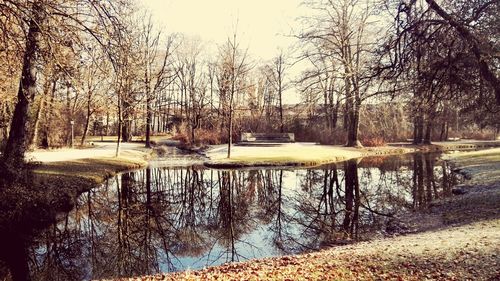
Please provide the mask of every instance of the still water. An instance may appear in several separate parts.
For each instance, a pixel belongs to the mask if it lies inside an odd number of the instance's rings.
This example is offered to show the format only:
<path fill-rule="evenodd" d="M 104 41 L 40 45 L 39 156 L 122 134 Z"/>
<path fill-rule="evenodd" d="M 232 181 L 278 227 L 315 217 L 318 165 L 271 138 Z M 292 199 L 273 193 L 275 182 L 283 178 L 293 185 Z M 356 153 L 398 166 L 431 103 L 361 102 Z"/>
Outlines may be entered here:
<path fill-rule="evenodd" d="M 403 212 L 425 209 L 431 200 L 451 195 L 451 188 L 457 181 L 449 167 L 434 154 L 414 154 L 405 156 L 373 157 L 309 169 L 269 169 L 217 170 L 200 167 L 159 167 L 125 173 L 108 180 L 103 186 L 82 194 L 73 210 L 60 215 L 58 222 L 45 229 L 32 241 L 27 252 L 31 275 L 34 280 L 79 280 L 134 276 L 199 268 L 233 261 L 300 253 L 390 234 L 393 217 Z"/>

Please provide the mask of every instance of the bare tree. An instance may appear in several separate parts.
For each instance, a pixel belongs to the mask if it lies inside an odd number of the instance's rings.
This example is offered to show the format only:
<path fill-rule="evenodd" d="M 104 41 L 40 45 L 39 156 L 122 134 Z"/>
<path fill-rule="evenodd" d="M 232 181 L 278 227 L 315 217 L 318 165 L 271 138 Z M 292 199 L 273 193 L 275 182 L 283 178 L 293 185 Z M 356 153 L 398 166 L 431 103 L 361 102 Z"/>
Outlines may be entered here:
<path fill-rule="evenodd" d="M 141 44 L 143 52 L 144 84 L 144 93 L 146 97 L 146 116 L 145 147 L 151 147 L 151 132 L 153 113 L 153 103 L 159 92 L 165 90 L 173 80 L 174 75 L 171 64 L 172 64 L 171 59 L 174 48 L 175 36 L 167 36 L 165 44 L 161 49 L 161 31 L 154 31 L 154 25 L 151 16 L 147 16 L 141 27 Z"/>
<path fill-rule="evenodd" d="M 8 14 L 19 19 L 18 23 L 28 25 L 26 37 L 20 40 L 25 42 L 21 75 L 21 79 L 18 90 L 17 101 L 12 119 L 8 141 L 2 157 L 6 166 L 18 167 L 24 163 L 24 156 L 28 143 L 29 113 L 33 102 L 37 94 L 36 88 L 38 83 L 36 74 L 39 67 L 43 65 L 43 55 L 50 56 L 50 48 L 45 48 L 53 44 L 58 44 L 68 45 L 72 44 L 68 38 L 72 38 L 79 42 L 78 35 L 82 30 L 101 43 L 101 37 L 94 27 L 97 21 L 106 28 L 111 26 L 118 19 L 114 15 L 113 9 L 120 3 L 107 1 L 97 2 L 90 2 L 73 0 L 63 4 L 59 2 L 40 0 L 26 2 L 22 1 L 10 1 L 1 6 L 2 14 Z M 55 21 L 63 24 L 54 25 Z M 4 34 L 3 26 L 1 27 Z"/>
<path fill-rule="evenodd" d="M 347 146 L 362 146 L 359 140 L 359 120 L 362 101 L 370 95 L 368 90 L 370 81 L 369 77 L 370 59 L 371 54 L 368 47 L 374 44 L 373 39 L 369 36 L 368 29 L 374 6 L 372 1 L 355 0 L 338 0 L 314 1 L 305 2 L 315 13 L 315 17 L 308 17 L 309 27 L 300 34 L 299 38 L 313 47 L 312 51 L 306 53 L 306 57 L 314 57 L 334 61 L 338 67 L 336 72 L 343 86 L 345 101 L 345 123 L 347 131 Z"/>
<path fill-rule="evenodd" d="M 270 71 L 270 78 L 275 88 L 278 99 L 278 106 L 280 121 L 280 132 L 284 133 L 283 108 L 283 92 L 287 89 L 288 85 L 286 81 L 286 73 L 288 66 L 286 61 L 285 55 L 281 49 L 279 54 L 273 59 L 272 64 Z"/>
<path fill-rule="evenodd" d="M 247 62 L 247 49 L 243 52 L 240 50 L 239 43 L 236 32 L 234 32 L 232 38 L 229 38 L 226 43 L 221 49 L 220 57 L 221 61 L 219 72 L 219 85 L 220 97 L 223 101 L 227 120 L 227 127 L 228 149 L 227 158 L 230 158 L 231 154 L 231 147 L 233 140 L 233 124 L 234 120 L 233 115 L 235 106 L 234 101 L 237 94 L 241 94 L 245 88 L 245 75 L 249 72 L 250 68 Z"/>
<path fill-rule="evenodd" d="M 429 7 L 433 10 L 451 26 L 455 29 L 462 39 L 468 43 L 471 52 L 477 61 L 479 72 L 482 78 L 494 89 L 497 105 L 500 105 L 500 80 L 498 77 L 498 72 L 495 74 L 495 56 L 498 63 L 498 46 L 495 47 L 474 35 L 466 26 L 447 12 L 434 0 L 425 0 L 429 5 Z M 479 17 L 483 12 L 485 10 L 492 8 L 498 12 L 499 5 L 499 1 L 492 0 L 490 1 L 485 1 L 476 7 L 474 13 Z"/>
<path fill-rule="evenodd" d="M 491 1 L 466 2 L 442 1 L 439 6 L 433 1 L 397 1 L 395 7 L 397 11 L 392 32 L 382 53 L 380 77 L 391 79 L 394 84 L 394 94 L 403 100 L 408 100 L 411 109 L 410 113 L 414 121 L 413 144 L 430 144 L 436 127 L 441 126 L 440 138 L 444 139 L 449 127 L 447 124 L 452 116 L 457 122 L 459 110 L 464 113 L 480 110 L 485 114 L 494 114 L 499 111 L 489 101 L 495 99 L 496 88 L 490 84 L 493 78 L 488 73 L 488 67 L 499 61 L 491 52 L 499 47 L 493 38 L 499 33 L 492 16 L 495 12 L 495 3 Z M 454 15 L 448 17 L 440 5 L 444 5 L 450 9 L 456 9 Z M 482 44 L 470 42 L 471 38 L 478 40 L 477 36 L 481 36 Z M 456 18 L 460 18 L 459 22 L 452 23 Z M 463 23 L 470 23 L 466 29 Z M 411 92 L 411 98 L 406 94 Z M 458 131 L 457 125 L 453 131 Z"/>

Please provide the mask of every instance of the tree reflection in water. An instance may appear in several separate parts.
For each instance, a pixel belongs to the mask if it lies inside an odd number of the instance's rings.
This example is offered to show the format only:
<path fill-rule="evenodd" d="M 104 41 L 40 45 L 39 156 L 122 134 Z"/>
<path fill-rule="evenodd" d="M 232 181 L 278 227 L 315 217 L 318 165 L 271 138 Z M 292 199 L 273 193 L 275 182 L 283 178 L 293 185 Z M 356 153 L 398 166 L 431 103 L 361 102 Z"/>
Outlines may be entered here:
<path fill-rule="evenodd" d="M 423 209 L 433 199 L 450 195 L 455 179 L 444 161 L 436 161 L 436 155 L 416 154 L 408 156 L 367 158 L 306 170 L 272 169 L 250 170 L 212 170 L 193 167 L 185 168 L 157 168 L 122 174 L 106 182 L 102 187 L 82 194 L 73 210 L 60 216 L 59 222 L 50 226 L 38 236 L 28 249 L 31 273 L 34 280 L 69 280 L 94 279 L 139 275 L 201 267 L 252 258 L 297 253 L 320 248 L 328 245 L 349 243 L 383 231 L 386 223 L 393 215 L 406 210 Z"/>

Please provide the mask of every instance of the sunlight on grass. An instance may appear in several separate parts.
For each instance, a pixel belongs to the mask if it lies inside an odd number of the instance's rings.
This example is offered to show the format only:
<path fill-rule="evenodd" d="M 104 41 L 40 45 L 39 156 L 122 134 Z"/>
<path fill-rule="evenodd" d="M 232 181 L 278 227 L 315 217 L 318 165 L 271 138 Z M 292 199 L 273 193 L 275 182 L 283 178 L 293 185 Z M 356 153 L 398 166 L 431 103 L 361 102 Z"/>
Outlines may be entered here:
<path fill-rule="evenodd" d="M 90 188 L 94 185 L 102 183 L 106 179 L 120 172 L 139 168 L 147 166 L 147 161 L 137 158 L 117 157 L 119 158 L 105 157 L 100 158 L 94 158 L 55 162 L 45 163 L 41 164 L 34 169 L 35 174 L 38 180 L 50 181 L 54 181 L 54 178 L 58 180 L 57 184 L 74 184 L 76 181 L 87 185 L 91 185 Z"/>

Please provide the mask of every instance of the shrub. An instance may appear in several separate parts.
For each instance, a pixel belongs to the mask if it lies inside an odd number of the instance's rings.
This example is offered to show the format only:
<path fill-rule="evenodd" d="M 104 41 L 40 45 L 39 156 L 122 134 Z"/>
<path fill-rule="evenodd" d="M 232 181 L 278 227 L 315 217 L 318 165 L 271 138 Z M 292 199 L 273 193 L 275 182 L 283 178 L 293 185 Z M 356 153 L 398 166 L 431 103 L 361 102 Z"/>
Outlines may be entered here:
<path fill-rule="evenodd" d="M 475 131 L 470 131 L 462 133 L 462 137 L 465 139 L 484 140 L 490 140 L 494 139 L 494 132 L 492 132 L 488 130 L 483 131 L 477 130 L 473 130 Z"/>
<path fill-rule="evenodd" d="M 381 137 L 380 137 L 374 136 L 376 137 L 366 137 L 362 138 L 361 142 L 364 146 L 369 147 L 374 147 L 385 146 L 386 144 L 385 140 Z"/>
<path fill-rule="evenodd" d="M 216 130 L 201 129 L 197 129 L 195 135 L 195 144 L 200 145 L 214 145 L 221 144 L 221 139 L 220 132 Z"/>
<path fill-rule="evenodd" d="M 181 144 L 185 145 L 189 145 L 190 143 L 188 136 L 184 133 L 183 132 L 179 132 L 171 138 L 173 139 L 171 140 L 175 140 L 180 141 Z"/>

